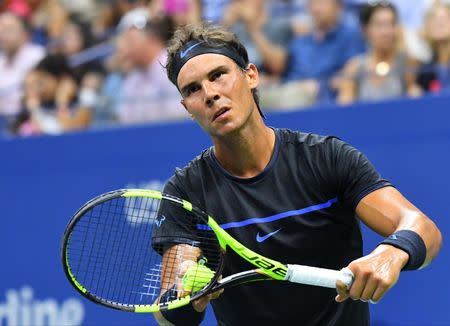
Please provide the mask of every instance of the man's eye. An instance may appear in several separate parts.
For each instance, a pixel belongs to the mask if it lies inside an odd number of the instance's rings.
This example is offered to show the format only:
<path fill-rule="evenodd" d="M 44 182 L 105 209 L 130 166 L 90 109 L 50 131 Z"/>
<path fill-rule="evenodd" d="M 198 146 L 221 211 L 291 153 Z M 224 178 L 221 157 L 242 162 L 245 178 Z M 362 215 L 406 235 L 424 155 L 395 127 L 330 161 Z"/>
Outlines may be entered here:
<path fill-rule="evenodd" d="M 193 86 L 192 86 L 187 89 L 185 93 L 185 96 L 188 96 L 195 92 L 199 90 L 199 86 L 197 85 Z"/>
<path fill-rule="evenodd" d="M 224 73 L 220 71 L 215 73 L 214 73 L 211 78 L 213 80 L 220 78 Z"/>

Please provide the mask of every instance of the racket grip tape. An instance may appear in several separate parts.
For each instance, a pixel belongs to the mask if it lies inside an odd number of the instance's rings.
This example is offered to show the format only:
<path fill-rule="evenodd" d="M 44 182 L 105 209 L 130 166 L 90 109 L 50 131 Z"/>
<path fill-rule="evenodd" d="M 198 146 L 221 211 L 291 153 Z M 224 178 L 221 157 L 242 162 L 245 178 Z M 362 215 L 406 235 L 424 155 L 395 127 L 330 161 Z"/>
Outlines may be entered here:
<path fill-rule="evenodd" d="M 299 265 L 287 265 L 288 269 L 285 280 L 296 283 L 304 284 L 323 287 L 332 288 L 336 288 L 336 284 L 337 280 L 342 281 L 349 290 L 353 282 L 354 275 L 348 268 L 344 268 L 340 271 L 314 267 Z"/>

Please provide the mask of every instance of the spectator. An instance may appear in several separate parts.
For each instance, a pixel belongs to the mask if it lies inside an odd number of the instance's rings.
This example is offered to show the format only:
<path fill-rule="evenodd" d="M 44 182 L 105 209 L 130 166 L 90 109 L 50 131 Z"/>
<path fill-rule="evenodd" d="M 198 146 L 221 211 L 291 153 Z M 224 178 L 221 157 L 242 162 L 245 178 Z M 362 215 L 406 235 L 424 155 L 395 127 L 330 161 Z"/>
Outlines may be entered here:
<path fill-rule="evenodd" d="M 118 117 L 118 110 L 120 98 L 120 94 L 125 76 L 132 68 L 132 63 L 125 57 L 127 44 L 125 42 L 123 37 L 118 37 L 115 41 L 115 51 L 105 62 L 107 73 L 101 88 L 100 97 L 100 101 L 96 107 L 94 120 L 95 126 L 102 126 L 109 125 L 117 121 Z"/>
<path fill-rule="evenodd" d="M 398 9 L 398 19 L 401 25 L 402 29 L 405 46 L 405 48 L 409 56 L 419 61 L 427 61 L 431 60 L 431 52 L 426 43 L 421 39 L 421 29 L 423 24 L 423 20 L 427 12 L 435 2 L 450 3 L 450 0 L 417 0 L 413 2 L 409 0 L 391 0 L 390 2 Z M 366 4 L 368 0 L 346 0 L 346 2 L 361 6 Z"/>
<path fill-rule="evenodd" d="M 409 29 L 415 30 L 419 29 L 422 21 L 422 16 L 423 16 L 430 1 L 436 1 L 434 0 L 418 0 L 414 1 L 414 5 L 411 5 L 411 0 L 391 0 L 390 3 L 396 8 L 397 12 L 398 19 L 401 24 Z M 360 8 L 365 6 L 368 4 L 373 4 L 382 3 L 382 1 L 354 0 L 344 0 L 345 4 L 352 9 L 354 8 L 356 12 L 359 12 Z"/>
<path fill-rule="evenodd" d="M 93 73 L 103 74 L 103 66 L 99 59 L 95 57 L 89 57 L 85 58 L 82 54 L 83 51 L 93 46 L 94 42 L 90 27 L 88 24 L 82 23 L 74 19 L 67 22 L 62 31 L 60 39 L 58 41 L 58 46 L 53 50 L 63 55 L 68 63 L 72 67 L 72 72 L 78 84 L 81 83 L 86 74 Z"/>
<path fill-rule="evenodd" d="M 68 13 L 59 1 L 60 0 L 26 0 L 31 10 L 30 16 L 28 19 L 31 26 L 32 40 L 35 43 L 51 47 L 53 41 L 59 39 L 60 36 L 68 18 Z"/>
<path fill-rule="evenodd" d="M 64 26 L 58 45 L 54 50 L 63 56 L 71 69 L 71 75 L 74 79 L 77 85 L 78 95 L 78 104 L 82 107 L 93 109 L 97 107 L 99 99 L 101 86 L 102 84 L 104 71 L 103 64 L 95 51 L 91 48 L 94 44 L 89 24 L 83 23 L 73 18 Z M 112 46 L 107 47 L 112 51 Z"/>
<path fill-rule="evenodd" d="M 341 0 L 309 0 L 308 5 L 309 11 L 313 21 L 312 31 L 303 37 L 294 38 L 289 46 L 288 53 L 285 53 L 281 60 L 273 62 L 273 70 L 279 69 L 283 71 L 287 80 L 293 80 L 313 78 L 324 83 L 343 67 L 346 61 L 355 54 L 361 51 L 363 47 L 359 33 L 357 30 L 348 26 L 341 20 L 342 8 Z"/>
<path fill-rule="evenodd" d="M 428 10 L 436 0 L 416 0 L 412 6 L 410 0 L 391 0 L 398 10 L 399 21 L 401 22 L 406 51 L 408 52 L 408 55 L 414 58 L 418 61 L 429 61 L 431 58 L 431 51 L 427 45 L 420 36 L 422 26 L 425 15 Z"/>
<path fill-rule="evenodd" d="M 269 41 L 279 47 L 283 48 L 287 47 L 288 43 L 292 36 L 291 23 L 290 17 L 294 14 L 293 5 L 289 3 L 284 3 L 284 8 L 280 8 L 281 4 L 277 1 L 251 0 L 233 0 L 230 5 L 226 8 L 223 19 L 223 25 L 228 28 L 239 37 L 246 46 L 249 56 L 250 61 L 255 64 L 261 69 L 265 68 L 262 56 L 248 33 L 245 25 L 251 19 L 256 19 L 259 21 L 253 23 L 259 25 L 262 32 Z"/>
<path fill-rule="evenodd" d="M 99 1 L 85 0 L 75 0 L 77 1 L 69 0 L 59 0 L 63 5 L 65 9 L 66 9 L 70 16 L 74 16 L 78 17 L 78 19 L 84 23 L 89 23 L 95 19 L 98 14 L 98 12 L 100 5 Z"/>
<path fill-rule="evenodd" d="M 125 124 L 178 119 L 188 117 L 180 105 L 180 97 L 176 88 L 167 78 L 164 66 L 167 59 L 166 43 L 170 38 L 174 26 L 169 17 L 156 17 L 150 21 L 143 15 L 137 12 L 133 19 L 129 19 L 132 25 L 118 24 L 122 28 L 120 36 L 126 44 L 125 57 L 133 65 L 133 70 L 127 74 L 123 82 L 118 109 L 119 121 Z"/>
<path fill-rule="evenodd" d="M 392 4 L 397 8 L 399 20 L 404 27 L 410 30 L 417 31 L 422 26 L 423 17 L 426 12 L 428 7 L 430 6 L 430 2 L 436 0 L 416 0 L 412 6 L 411 1 L 405 0 L 392 0 Z"/>
<path fill-rule="evenodd" d="M 45 56 L 45 49 L 40 46 L 31 44 L 29 40 L 29 34 L 25 22 L 17 16 L 11 13 L 4 13 L 0 15 L 0 114 L 5 115 L 12 115 L 17 114 L 20 109 L 20 102 L 22 95 L 22 84 L 27 73 L 38 62 Z"/>
<path fill-rule="evenodd" d="M 49 55 L 39 62 L 37 66 L 26 76 L 24 87 L 23 108 L 12 127 L 14 133 L 24 136 L 43 134 L 59 134 L 65 131 L 85 128 L 89 125 L 91 118 L 91 112 L 90 108 L 80 106 L 77 101 L 77 85 L 65 60 L 62 56 Z"/>
<path fill-rule="evenodd" d="M 342 69 L 347 60 L 362 51 L 363 43 L 358 29 L 352 25 L 347 25 L 342 18 L 342 4 L 340 0 L 308 0 L 308 9 L 312 19 L 311 31 L 304 35 L 295 35 L 286 49 L 275 46 L 267 40 L 256 17 L 249 17 L 247 26 L 251 36 L 263 56 L 265 65 L 270 72 L 281 75 L 286 84 L 274 86 L 262 92 L 261 102 L 264 107 L 297 107 L 313 103 L 317 97 L 321 100 L 329 100 L 334 98 L 335 92 L 329 79 Z"/>
<path fill-rule="evenodd" d="M 360 12 L 360 20 L 361 26 L 368 43 L 368 51 L 349 60 L 344 69 L 344 77 L 341 81 L 338 102 L 342 104 L 347 104 L 358 100 L 362 101 L 377 100 L 400 97 L 408 93 L 413 94 L 414 90 L 413 85 L 415 80 L 411 76 L 411 71 L 407 67 L 410 60 L 401 48 L 401 33 L 398 21 L 398 14 L 394 5 L 388 2 L 379 2 L 362 6 Z"/>
<path fill-rule="evenodd" d="M 231 2 L 233 0 L 196 0 L 200 2 L 202 16 L 202 20 L 213 23 L 220 23 L 223 19 L 226 8 Z"/>
<path fill-rule="evenodd" d="M 450 4 L 438 3 L 431 7 L 430 11 L 426 15 L 424 31 L 426 40 L 429 44 L 432 51 L 432 60 L 420 67 L 418 77 L 418 83 L 424 91 L 431 92 L 450 92 Z"/>
<path fill-rule="evenodd" d="M 160 15 L 170 16 L 173 20 L 175 24 L 179 26 L 188 24 L 193 23 L 199 22 L 201 18 L 200 5 L 199 0 L 153 0 L 150 4 L 150 12 L 152 17 Z"/>
<path fill-rule="evenodd" d="M 0 1 L 0 13 L 4 11 L 12 12 L 13 13 L 18 16 L 22 18 L 27 18 L 30 14 L 30 8 L 27 2 L 27 0 L 3 0 L 5 1 Z"/>
<path fill-rule="evenodd" d="M 93 34 L 97 40 L 104 40 L 110 37 L 114 33 L 117 26 L 122 21 L 125 14 L 136 9 L 146 9 L 148 1 L 146 0 L 104 0 L 100 7 L 98 16 L 93 22 Z"/>

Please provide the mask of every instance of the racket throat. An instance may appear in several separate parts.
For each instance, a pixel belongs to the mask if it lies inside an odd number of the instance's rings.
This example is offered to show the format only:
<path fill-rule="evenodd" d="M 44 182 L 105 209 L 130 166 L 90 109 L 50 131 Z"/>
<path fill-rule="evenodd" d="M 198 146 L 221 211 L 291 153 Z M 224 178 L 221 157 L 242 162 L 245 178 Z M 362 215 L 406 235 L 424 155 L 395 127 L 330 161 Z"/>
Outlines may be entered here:
<path fill-rule="evenodd" d="M 216 282 L 216 284 L 208 293 L 216 291 L 226 287 L 232 287 L 234 286 L 257 281 L 275 280 L 271 277 L 266 275 L 265 273 L 258 269 L 259 270 L 252 270 L 240 272 L 226 277 Z"/>

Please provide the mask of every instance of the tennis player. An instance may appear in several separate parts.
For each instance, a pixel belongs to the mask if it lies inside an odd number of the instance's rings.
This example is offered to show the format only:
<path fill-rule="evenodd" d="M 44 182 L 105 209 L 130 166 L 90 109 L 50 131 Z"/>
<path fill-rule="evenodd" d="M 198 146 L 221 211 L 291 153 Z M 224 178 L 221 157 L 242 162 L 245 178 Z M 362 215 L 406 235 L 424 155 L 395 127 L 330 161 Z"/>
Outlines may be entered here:
<path fill-rule="evenodd" d="M 286 262 L 335 269 L 348 268 L 354 273 L 354 282 L 350 289 L 338 283 L 336 290 L 281 282 L 257 282 L 226 289 L 221 295 L 217 293 L 183 308 L 166 311 L 155 316 L 160 324 L 197 325 L 202 321 L 206 305 L 210 299 L 219 325 L 360 325 L 369 325 L 368 301 L 377 303 L 397 281 L 401 271 L 419 269 L 429 264 L 438 252 L 441 245 L 441 235 L 436 225 L 411 203 L 388 181 L 383 179 L 363 154 L 336 137 L 268 127 L 258 103 L 257 91 L 259 76 L 257 67 L 249 62 L 246 49 L 234 35 L 218 27 L 200 24 L 184 27 L 176 31 L 168 51 L 167 73 L 169 78 L 178 88 L 182 96 L 182 103 L 190 115 L 212 139 L 213 147 L 206 149 L 185 167 L 177 170 L 165 187 L 164 192 L 186 199 L 210 214 L 234 237 L 251 249 L 269 257 Z M 164 246 L 163 264 L 171 257 L 178 257 L 180 265 L 194 263 L 200 254 L 199 249 L 186 243 L 191 237 L 189 229 L 177 230 L 178 238 L 171 236 L 170 212 L 163 212 L 167 221 L 161 221 Z M 385 238 L 369 255 L 364 256 L 359 220 Z M 224 275 L 233 274 L 253 267 L 230 252 L 226 257 Z"/>

